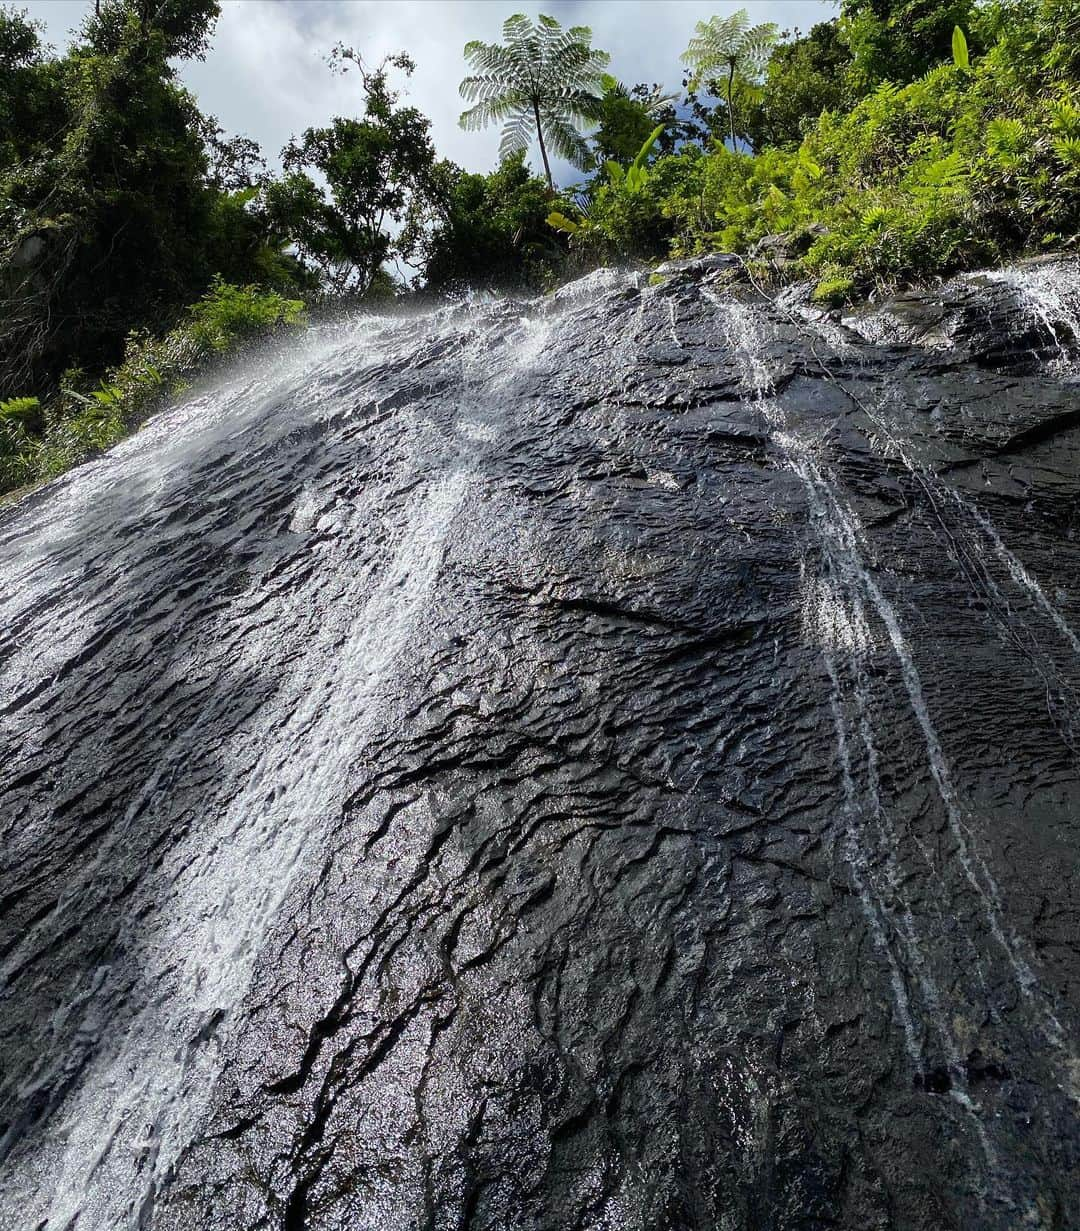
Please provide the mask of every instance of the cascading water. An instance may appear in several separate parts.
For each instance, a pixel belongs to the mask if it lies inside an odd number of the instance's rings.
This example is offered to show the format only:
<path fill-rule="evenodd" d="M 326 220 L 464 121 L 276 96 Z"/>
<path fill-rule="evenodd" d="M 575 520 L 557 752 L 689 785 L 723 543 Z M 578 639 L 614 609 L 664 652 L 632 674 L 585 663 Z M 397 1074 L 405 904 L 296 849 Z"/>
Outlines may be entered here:
<path fill-rule="evenodd" d="M 1050 359 L 1055 366 L 1067 372 L 1073 367 L 1075 351 L 1080 344 L 1080 271 L 1075 264 L 1052 260 L 988 273 L 982 276 L 992 282 L 1001 283 L 1015 293 L 1025 311 L 1051 340 Z"/>
<path fill-rule="evenodd" d="M 411 318 L 362 318 L 317 328 L 286 352 L 260 354 L 116 448 L 0 516 L 3 854 L 0 888 L 0 1231 L 656 1228 L 1053 1231 L 1080 1226 L 1080 879 L 1075 875 L 1080 788 L 1074 727 L 1080 696 L 1080 419 L 1063 316 L 1043 267 L 976 279 L 841 323 L 753 293 L 719 260 L 673 267 L 660 285 L 607 270 L 543 303 L 475 302 Z M 977 321 L 1006 322 L 1015 346 L 978 334 Z"/>

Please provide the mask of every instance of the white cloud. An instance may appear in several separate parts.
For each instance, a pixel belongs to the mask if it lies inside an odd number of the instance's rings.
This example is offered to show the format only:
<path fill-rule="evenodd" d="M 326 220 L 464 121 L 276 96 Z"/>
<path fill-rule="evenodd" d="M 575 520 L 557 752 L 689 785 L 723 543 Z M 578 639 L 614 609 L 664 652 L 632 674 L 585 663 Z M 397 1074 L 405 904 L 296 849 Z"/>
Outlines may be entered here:
<path fill-rule="evenodd" d="M 369 62 L 405 49 L 417 63 L 416 73 L 403 87 L 409 102 L 429 116 L 437 150 L 470 170 L 489 170 L 497 161 L 498 131 L 465 133 L 456 124 L 463 106 L 456 88 L 465 71 L 461 49 L 469 39 L 499 40 L 503 19 L 518 9 L 535 16 L 534 6 L 510 0 L 223 0 L 222 13 L 207 60 L 182 65 L 181 75 L 201 103 L 228 130 L 255 138 L 272 164 L 290 137 L 337 114 L 356 114 L 362 106 L 358 78 L 332 75 L 325 63 L 326 52 L 339 40 L 358 49 Z M 808 27 L 835 14 L 835 5 L 819 0 L 685 0 L 546 0 L 539 7 L 565 24 L 591 25 L 594 45 L 612 53 L 612 71 L 626 82 L 657 81 L 674 90 L 681 82 L 679 58 L 697 20 L 747 7 L 755 21 L 775 21 L 783 28 Z M 49 40 L 61 47 L 91 5 L 91 0 L 19 0 L 47 27 Z"/>

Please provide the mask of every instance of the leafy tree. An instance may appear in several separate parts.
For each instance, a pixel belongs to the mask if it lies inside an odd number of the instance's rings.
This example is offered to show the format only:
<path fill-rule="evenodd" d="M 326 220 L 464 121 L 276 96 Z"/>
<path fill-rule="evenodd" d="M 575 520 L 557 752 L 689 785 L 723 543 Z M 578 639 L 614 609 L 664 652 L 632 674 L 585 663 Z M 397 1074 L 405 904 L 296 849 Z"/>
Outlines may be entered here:
<path fill-rule="evenodd" d="M 21 11 L 0 6 L 0 176 L 14 164 L 39 152 L 43 135 L 57 132 L 65 123 L 69 108 L 49 54 L 52 50 L 41 42 L 41 27 Z"/>
<path fill-rule="evenodd" d="M 852 62 L 848 75 L 855 92 L 864 95 L 885 79 L 900 84 L 915 81 L 936 65 L 951 59 L 952 34 L 957 25 L 967 31 L 972 27 L 976 0 L 842 0 L 840 34 L 850 51 Z"/>
<path fill-rule="evenodd" d="M 36 30 L 20 14 L 0 7 L 0 337 L 0 397 L 53 391 L 61 372 L 72 365 L 97 372 L 119 360 L 131 328 L 168 329 L 219 273 L 236 282 L 287 286 L 303 274 L 280 236 L 271 237 L 252 190 L 260 174 L 257 149 L 244 138 L 229 140 L 176 79 L 175 58 L 203 54 L 217 15 L 217 0 L 104 0 L 88 17 L 73 47 L 60 58 L 41 46 Z"/>
<path fill-rule="evenodd" d="M 430 189 L 424 198 L 417 198 L 402 240 L 410 260 L 419 265 L 426 290 L 437 292 L 463 286 L 497 289 L 544 288 L 552 281 L 566 253 L 545 222 L 551 204 L 545 180 L 531 175 L 524 164 L 524 151 L 506 158 L 494 172 L 486 175 L 468 174 L 450 161 L 439 162 L 433 170 Z"/>
<path fill-rule="evenodd" d="M 663 123 L 665 127 L 659 142 L 659 149 L 663 154 L 672 151 L 678 138 L 678 126 L 674 104 L 675 95 L 665 94 L 659 85 L 636 84 L 631 90 L 612 76 L 602 78 L 604 92 L 599 101 L 597 112 L 598 127 L 592 138 L 597 162 L 601 164 L 607 161 L 628 162 L 636 156 L 641 146 L 658 123 Z"/>
<path fill-rule="evenodd" d="M 230 137 L 213 116 L 199 116 L 198 129 L 205 146 L 208 162 L 207 181 L 213 188 L 226 193 L 238 192 L 264 184 L 267 180 L 266 164 L 257 141 L 242 135 Z"/>
<path fill-rule="evenodd" d="M 88 19 L 83 37 L 62 60 L 40 56 L 24 64 L 24 95 L 33 99 L 34 131 L 15 142 L 21 155 L 0 176 L 0 268 L 6 267 L 0 316 L 0 349 L 8 359 L 0 372 L 0 392 L 25 392 L 21 383 L 35 384 L 73 362 L 117 360 L 125 332 L 136 322 L 160 319 L 201 292 L 212 274 L 205 261 L 205 233 L 211 202 L 205 182 L 206 160 L 196 125 L 198 111 L 192 96 L 177 84 L 169 57 L 204 45 L 218 8 L 206 0 L 166 0 L 151 12 L 135 4 L 114 0 Z M 97 37 L 107 28 L 111 36 L 103 42 Z"/>
<path fill-rule="evenodd" d="M 434 161 L 429 122 L 416 108 L 397 106 L 398 94 L 389 88 L 387 73 L 392 66 L 411 74 L 414 63 L 404 54 L 389 56 L 371 70 L 353 50 L 339 46 L 332 57 L 334 63 L 359 69 L 366 106 L 362 119 L 335 117 L 328 126 L 308 129 L 285 147 L 282 157 L 287 176 L 265 189 L 266 213 L 275 234 L 291 237 L 303 258 L 319 270 L 326 286 L 337 294 L 364 294 L 372 285 L 383 262 L 403 250 L 386 227 L 404 222 L 415 195 L 426 190 Z M 313 171 L 326 186 L 326 190 L 308 173 Z"/>
<path fill-rule="evenodd" d="M 30 20 L 26 12 L 12 9 L 1 9 L 0 14 L 0 65 L 7 74 L 40 60 L 42 51 L 40 40 L 41 25 Z"/>
<path fill-rule="evenodd" d="M 610 56 L 591 47 L 591 29 L 580 25 L 564 30 L 556 19 L 541 14 L 536 26 L 522 14 L 514 14 L 503 24 L 504 45 L 470 41 L 463 54 L 473 73 L 460 83 L 461 97 L 475 104 L 460 116 L 461 127 L 473 131 L 503 120 L 500 158 L 526 150 L 534 136 L 538 140 L 549 189 L 555 191 L 547 149 L 585 171 L 592 160 L 587 143 L 576 125 L 596 119 L 602 87 L 601 80 Z"/>
<path fill-rule="evenodd" d="M 771 51 L 778 38 L 777 26 L 770 22 L 751 26 L 747 12 L 743 8 L 725 19 L 715 16 L 706 21 L 696 23 L 695 33 L 681 59 L 692 69 L 691 87 L 695 88 L 703 82 L 714 83 L 723 76 L 732 150 L 736 149 L 735 97 L 737 83 L 744 95 L 750 94 L 761 79 Z"/>
<path fill-rule="evenodd" d="M 817 23 L 806 36 L 795 32 L 795 37 L 776 46 L 767 66 L 760 100 L 746 111 L 746 134 L 755 151 L 768 146 L 787 146 L 799 143 L 823 111 L 840 109 L 848 101 L 847 72 L 852 62 L 851 53 L 840 35 L 838 22 Z"/>
<path fill-rule="evenodd" d="M 106 54 L 117 54 L 127 41 L 158 39 L 165 58 L 204 59 L 220 10 L 220 0 L 97 0 L 83 27 L 83 36 L 94 51 Z"/>

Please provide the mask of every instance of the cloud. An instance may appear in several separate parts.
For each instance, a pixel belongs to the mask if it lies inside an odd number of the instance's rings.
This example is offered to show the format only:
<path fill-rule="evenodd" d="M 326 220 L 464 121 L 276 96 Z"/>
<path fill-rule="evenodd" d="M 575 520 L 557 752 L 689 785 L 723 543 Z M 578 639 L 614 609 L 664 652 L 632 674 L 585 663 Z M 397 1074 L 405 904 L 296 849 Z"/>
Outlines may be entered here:
<path fill-rule="evenodd" d="M 326 53 L 339 41 L 356 48 L 371 63 L 392 52 L 406 50 L 417 63 L 416 73 L 408 82 L 400 81 L 406 99 L 430 117 L 436 150 L 470 170 L 486 171 L 497 163 L 498 131 L 465 132 L 456 123 L 463 106 L 457 86 L 465 71 L 461 49 L 470 38 L 498 41 L 504 17 L 521 8 L 535 17 L 534 9 L 518 0 L 250 0 L 223 0 L 221 16 L 207 60 L 181 65 L 181 76 L 200 102 L 229 132 L 245 134 L 257 140 L 273 166 L 284 143 L 307 127 L 324 124 L 333 114 L 357 114 L 363 105 L 356 75 L 333 75 L 325 64 Z M 627 82 L 654 81 L 676 90 L 681 84 L 679 57 L 697 20 L 748 6 L 755 21 L 774 21 L 784 29 L 809 26 L 834 15 L 835 5 L 815 0 L 707 0 L 548 0 L 540 7 L 566 25 L 583 24 L 592 27 L 594 45 L 612 53 L 611 71 Z M 90 0 L 20 0 L 44 24 L 51 42 L 63 46 L 90 6 Z M 577 175 L 562 166 L 563 181 Z M 534 166 L 540 165 L 534 149 L 530 156 Z"/>

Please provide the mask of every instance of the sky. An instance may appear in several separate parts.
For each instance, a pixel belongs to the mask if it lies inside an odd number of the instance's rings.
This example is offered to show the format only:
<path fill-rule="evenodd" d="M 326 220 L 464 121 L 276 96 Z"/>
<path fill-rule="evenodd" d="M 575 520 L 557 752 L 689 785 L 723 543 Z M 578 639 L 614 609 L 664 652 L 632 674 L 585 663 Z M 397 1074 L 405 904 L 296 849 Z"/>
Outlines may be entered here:
<path fill-rule="evenodd" d="M 308 127 L 325 124 L 332 115 L 358 115 L 362 100 L 356 75 L 334 76 L 324 61 L 331 46 L 343 41 L 374 63 L 387 53 L 406 49 L 416 62 L 416 73 L 407 81 L 395 75 L 406 99 L 430 117 L 436 150 L 471 171 L 488 171 L 497 163 L 498 129 L 466 133 L 456 123 L 464 106 L 457 87 L 466 70 L 461 51 L 468 40 L 499 41 L 502 22 L 513 12 L 549 13 L 565 25 L 585 24 L 593 29 L 593 45 L 612 53 L 610 71 L 627 83 L 658 81 L 674 91 L 682 84 L 679 58 L 697 21 L 746 7 L 755 22 L 774 21 L 783 29 L 803 28 L 836 15 L 836 5 L 825 0 L 600 0 L 541 0 L 537 9 L 521 0 L 223 0 L 221 14 L 206 61 L 181 64 L 179 74 L 207 111 L 230 133 L 255 138 L 272 167 L 289 138 Z M 15 0 L 46 27 L 46 39 L 60 50 L 94 0 Z M 555 167 L 563 183 L 578 176 L 565 167 Z M 540 169 L 536 148 L 529 152 L 531 166 Z"/>

